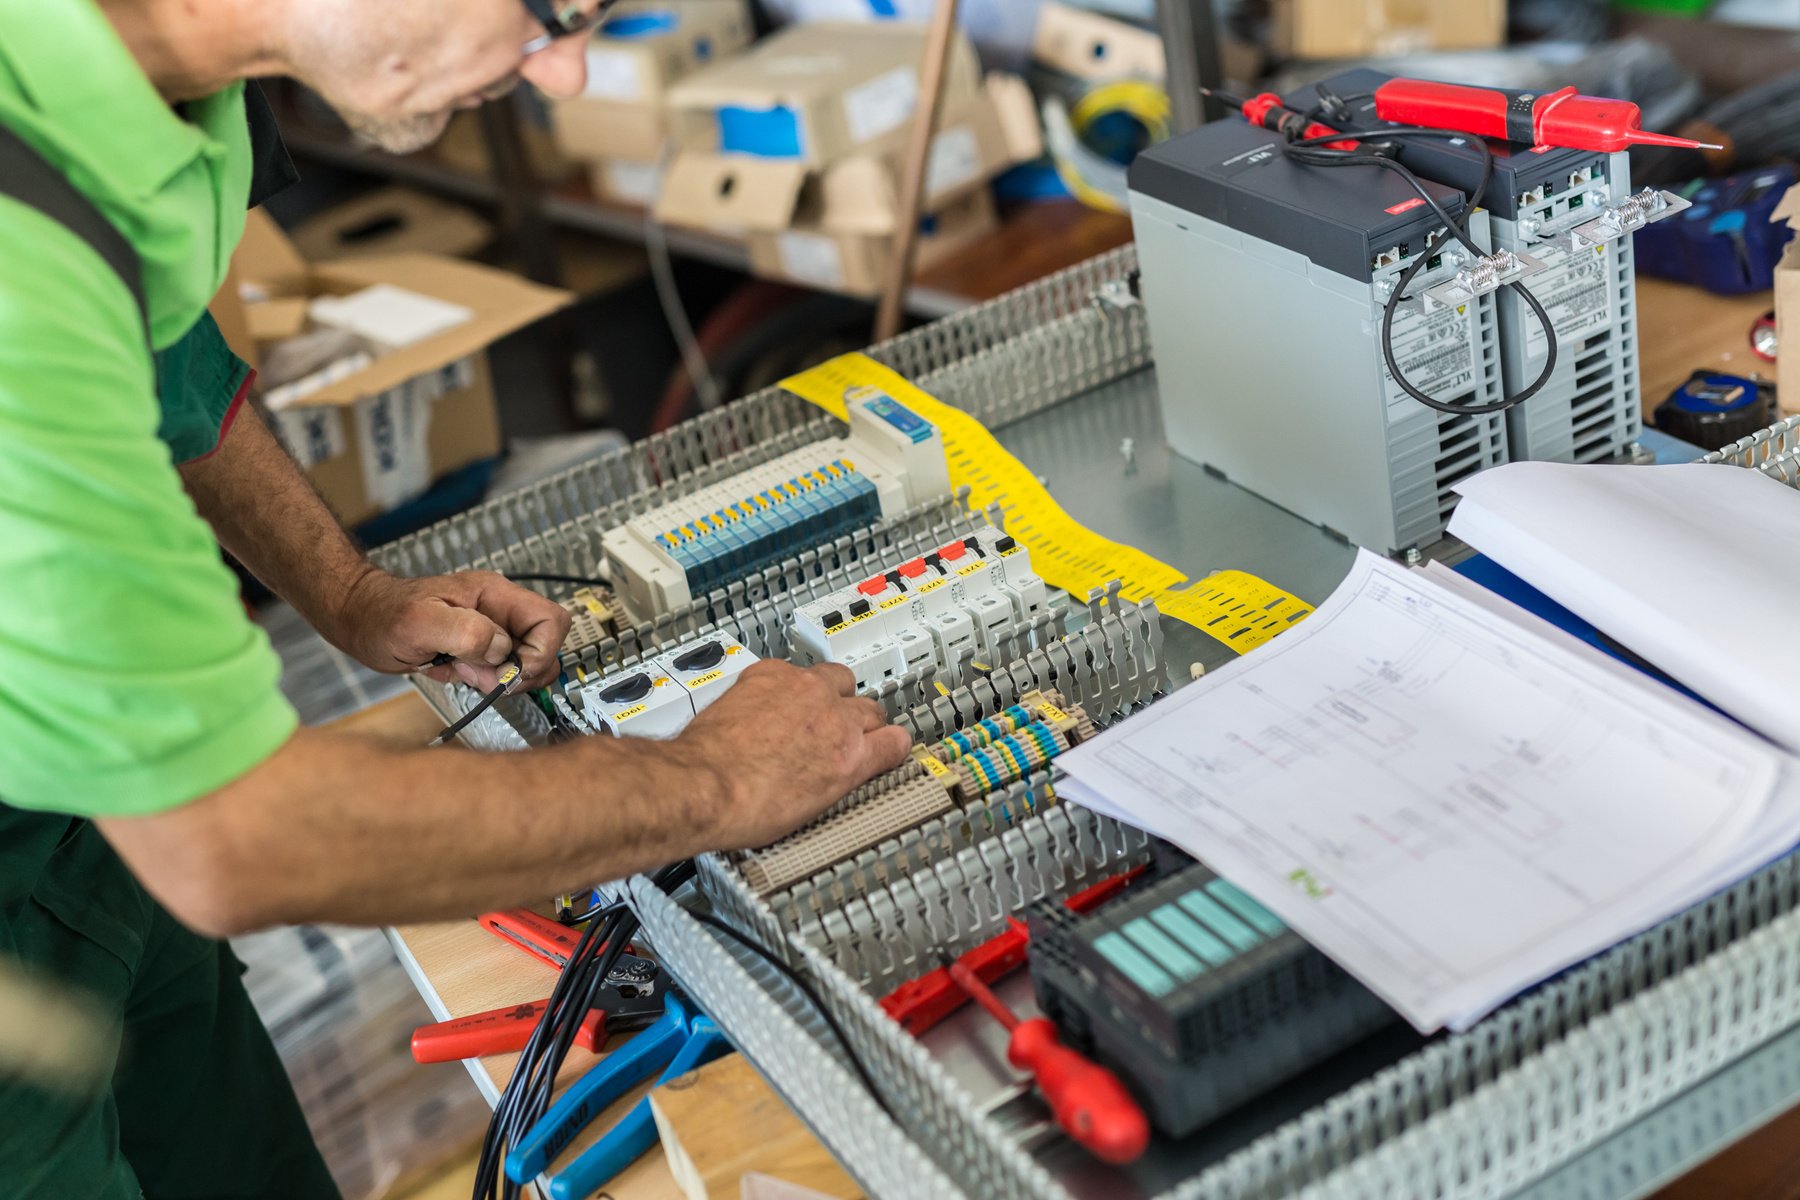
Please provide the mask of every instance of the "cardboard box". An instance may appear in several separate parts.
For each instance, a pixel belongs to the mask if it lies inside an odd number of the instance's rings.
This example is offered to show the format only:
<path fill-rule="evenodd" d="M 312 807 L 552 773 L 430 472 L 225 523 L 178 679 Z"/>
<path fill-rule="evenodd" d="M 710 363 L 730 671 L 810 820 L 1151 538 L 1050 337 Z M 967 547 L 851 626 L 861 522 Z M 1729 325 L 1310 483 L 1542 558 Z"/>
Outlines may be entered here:
<path fill-rule="evenodd" d="M 446 473 L 500 453 L 499 416 L 484 351 L 494 341 L 568 304 L 574 297 L 493 269 L 441 256 L 406 254 L 309 264 L 267 215 L 253 211 L 233 264 L 249 300 L 245 310 L 252 330 L 291 333 L 304 321 L 304 303 L 320 296 L 346 296 L 383 283 L 464 308 L 472 315 L 465 323 L 374 359 L 368 366 L 320 388 L 292 406 L 270 414 L 272 426 L 342 521 L 354 525 L 417 497 Z"/>
<path fill-rule="evenodd" d="M 561 152 L 575 162 L 589 164 L 608 159 L 624 159 L 647 163 L 657 161 L 668 138 L 668 121 L 661 106 L 626 104 L 600 100 L 576 99 L 555 102 L 552 114 L 557 144 Z"/>
<path fill-rule="evenodd" d="M 1273 0 L 1272 48 L 1283 56 L 1312 59 L 1397 55 L 1417 52 L 1483 49 L 1504 45 L 1506 36 L 1506 0 Z"/>
<path fill-rule="evenodd" d="M 494 227 L 469 209 L 408 188 L 386 187 L 332 208 L 300 224 L 292 233 L 293 244 L 304 259 L 311 261 L 425 252 L 472 258 L 493 243 Z"/>
<path fill-rule="evenodd" d="M 605 202 L 641 209 L 651 209 L 661 191 L 663 170 L 657 161 L 644 162 L 621 158 L 610 158 L 592 164 L 589 169 L 591 187 L 595 197 Z"/>
<path fill-rule="evenodd" d="M 825 22 L 791 27 L 763 40 L 741 57 L 697 71 L 669 89 L 667 102 L 673 138 L 679 150 L 745 156 L 820 167 L 906 127 L 919 100 L 919 72 L 926 40 L 923 26 Z M 975 96 L 981 84 L 980 70 L 969 42 L 959 34 L 952 43 L 945 82 L 945 104 L 953 107 Z"/>
<path fill-rule="evenodd" d="M 1040 8 L 1032 53 L 1037 63 L 1082 80 L 1101 81 L 1135 77 L 1160 82 L 1167 76 L 1164 48 L 1159 34 L 1116 19 L 1048 0 Z"/>
<path fill-rule="evenodd" d="M 753 30 L 744 0 L 676 0 L 672 4 L 646 0 L 626 0 L 592 38 L 587 51 L 587 86 L 583 97 L 552 102 L 551 118 L 558 147 L 569 159 L 585 163 L 617 158 L 646 163 L 657 160 L 668 131 L 662 105 L 668 88 L 694 70 L 738 53 L 750 43 Z"/>
<path fill-rule="evenodd" d="M 1774 270 L 1774 301 L 1777 325 L 1778 351 L 1774 367 L 1777 399 L 1783 413 L 1789 415 L 1800 413 L 1800 236 L 1789 241 Z M 1800 185 L 1785 192 L 1770 215 L 1770 223 L 1786 223 L 1797 228 L 1796 219 L 1800 217 Z M 1651 398 L 1646 395 L 1646 407 Z"/>
<path fill-rule="evenodd" d="M 890 236 L 898 227 L 907 127 L 902 127 L 814 172 L 798 161 L 760 159 L 743 155 L 685 152 L 670 164 L 656 208 L 657 218 L 665 223 L 708 230 L 732 236 L 781 231 L 804 219 L 815 230 L 834 235 Z M 1030 90 L 1018 77 L 996 74 L 973 96 L 945 107 L 928 165 L 923 209 L 933 212 L 976 190 L 1011 165 L 1036 158 L 1042 153 L 1042 135 Z"/>
<path fill-rule="evenodd" d="M 814 214 L 802 212 L 789 228 L 773 232 L 754 233 L 747 239 L 751 269 L 757 275 L 860 296 L 875 296 L 882 286 L 895 245 L 894 235 L 832 233 L 821 225 Z M 998 223 L 990 193 L 980 189 L 955 200 L 929 218 L 918 244 L 915 270 L 924 271 L 992 231 Z"/>

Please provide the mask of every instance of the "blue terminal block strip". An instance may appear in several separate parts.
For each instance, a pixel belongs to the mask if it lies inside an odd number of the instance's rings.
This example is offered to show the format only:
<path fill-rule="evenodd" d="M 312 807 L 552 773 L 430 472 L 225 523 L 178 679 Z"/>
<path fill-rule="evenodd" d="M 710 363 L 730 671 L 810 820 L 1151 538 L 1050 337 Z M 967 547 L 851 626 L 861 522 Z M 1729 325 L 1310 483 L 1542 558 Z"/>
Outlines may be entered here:
<path fill-rule="evenodd" d="M 1184 1136 L 1399 1020 L 1393 1010 L 1240 889 L 1196 863 L 1083 916 L 1048 901 L 1028 911 L 1030 965 L 1039 1004 L 1068 1040 L 1114 1070 L 1141 1101 L 1153 1125 L 1166 1136 Z"/>
<path fill-rule="evenodd" d="M 659 544 L 684 571 L 691 594 L 699 596 L 775 564 L 801 551 L 880 520 L 881 512 L 877 486 L 846 460 L 840 459 L 658 536 Z"/>

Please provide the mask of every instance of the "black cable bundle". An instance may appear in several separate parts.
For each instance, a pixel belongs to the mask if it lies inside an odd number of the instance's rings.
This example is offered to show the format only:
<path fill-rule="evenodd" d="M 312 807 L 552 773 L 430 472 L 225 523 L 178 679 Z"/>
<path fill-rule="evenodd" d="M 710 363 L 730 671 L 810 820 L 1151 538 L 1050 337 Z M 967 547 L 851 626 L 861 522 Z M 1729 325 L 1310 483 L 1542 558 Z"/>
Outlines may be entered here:
<path fill-rule="evenodd" d="M 622 902 L 597 910 L 562 970 L 545 1012 L 532 1034 L 494 1110 L 482 1146 L 471 1200 L 517 1200 L 522 1188 L 504 1176 L 505 1156 L 545 1114 L 552 1102 L 556 1080 L 581 1025 L 638 926 L 636 918 Z M 675 892 L 695 874 L 690 860 L 660 869 L 651 878 L 664 892 Z"/>
<path fill-rule="evenodd" d="M 1537 298 L 1519 282 L 1508 283 L 1525 301 L 1547 335 L 1546 360 L 1538 377 L 1519 393 L 1488 404 L 1457 405 L 1435 399 L 1412 384 L 1403 374 L 1393 349 L 1393 323 L 1398 307 L 1414 278 L 1452 237 L 1479 258 L 1486 255 L 1468 233 L 1467 215 L 1478 207 L 1492 178 L 1493 159 L 1485 140 L 1452 130 L 1399 128 L 1373 131 L 1336 133 L 1284 143 L 1284 152 L 1294 161 L 1318 167 L 1372 166 L 1399 174 L 1444 222 L 1445 230 L 1432 239 L 1402 274 L 1384 307 L 1382 326 L 1382 352 L 1386 366 L 1401 389 L 1412 398 L 1436 411 L 1459 415 L 1486 415 L 1504 412 L 1530 399 L 1547 384 L 1557 364 L 1557 338 L 1553 323 Z M 1465 140 L 1481 148 L 1484 165 L 1480 182 L 1470 197 L 1462 221 L 1453 218 L 1412 171 L 1394 158 L 1379 154 L 1327 148 L 1329 142 L 1385 142 L 1418 137 Z"/>

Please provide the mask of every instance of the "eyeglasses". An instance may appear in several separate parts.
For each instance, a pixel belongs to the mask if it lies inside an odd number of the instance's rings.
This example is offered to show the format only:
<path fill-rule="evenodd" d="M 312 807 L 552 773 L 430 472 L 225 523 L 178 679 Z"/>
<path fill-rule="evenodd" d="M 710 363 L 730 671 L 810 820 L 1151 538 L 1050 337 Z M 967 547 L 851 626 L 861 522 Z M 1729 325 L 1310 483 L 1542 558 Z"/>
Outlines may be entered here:
<path fill-rule="evenodd" d="M 544 29 L 544 35 L 533 39 L 525 45 L 524 54 L 530 55 L 545 49 L 558 40 L 590 31 L 600 23 L 615 0 L 602 0 L 591 10 L 586 10 L 582 3 L 557 0 L 521 0 Z"/>

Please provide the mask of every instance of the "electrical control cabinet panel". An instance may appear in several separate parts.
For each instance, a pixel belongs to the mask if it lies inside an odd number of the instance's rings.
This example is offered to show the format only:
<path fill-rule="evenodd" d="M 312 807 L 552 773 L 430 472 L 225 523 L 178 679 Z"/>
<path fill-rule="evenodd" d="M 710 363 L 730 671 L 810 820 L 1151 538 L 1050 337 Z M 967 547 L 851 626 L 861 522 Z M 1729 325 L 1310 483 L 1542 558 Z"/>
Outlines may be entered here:
<path fill-rule="evenodd" d="M 604 535 L 602 543 L 614 585 L 636 617 L 648 620 L 840 535 L 897 515 L 950 491 L 940 431 L 885 394 L 862 394 L 848 405 L 850 435 L 801 448 L 640 515 Z"/>
<path fill-rule="evenodd" d="M 791 640 L 797 660 L 810 663 L 837 662 L 852 668 L 860 688 L 868 688 L 931 665 L 953 672 L 966 651 L 977 658 L 995 653 L 997 639 L 1018 623 L 1030 621 L 1047 609 L 1047 590 L 1032 568 L 1028 551 L 1000 529 L 983 529 L 794 610 Z"/>
<path fill-rule="evenodd" d="M 676 736 L 695 715 L 717 699 L 757 657 L 724 632 L 712 633 L 638 664 L 580 684 L 578 694 L 584 719 L 598 732 L 614 735 L 665 739 Z"/>

